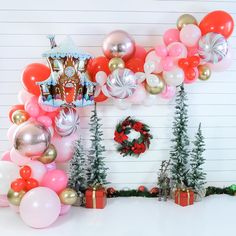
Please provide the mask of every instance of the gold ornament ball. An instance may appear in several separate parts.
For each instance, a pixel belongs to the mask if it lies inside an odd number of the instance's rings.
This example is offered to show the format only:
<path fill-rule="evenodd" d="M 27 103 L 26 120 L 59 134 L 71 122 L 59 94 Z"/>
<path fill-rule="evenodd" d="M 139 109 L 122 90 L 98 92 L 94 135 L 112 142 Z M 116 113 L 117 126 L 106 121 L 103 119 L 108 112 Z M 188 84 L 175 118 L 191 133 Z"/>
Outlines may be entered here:
<path fill-rule="evenodd" d="M 112 58 L 109 62 L 108 66 L 111 72 L 112 71 L 113 71 L 119 68 L 119 69 L 123 69 L 125 66 L 125 65 L 124 61 L 120 58 Z"/>
<path fill-rule="evenodd" d="M 199 77 L 197 77 L 201 80 L 208 80 L 210 78 L 211 74 L 211 69 L 206 65 L 200 65 L 199 67 L 198 65 Z"/>
<path fill-rule="evenodd" d="M 14 124 L 19 125 L 28 120 L 29 118 L 29 117 L 28 113 L 23 110 L 17 110 L 13 112 L 12 116 L 12 120 Z"/>
<path fill-rule="evenodd" d="M 160 80 L 160 81 L 157 86 L 153 87 L 149 86 L 146 82 L 145 87 L 145 88 L 147 92 L 153 95 L 159 94 L 163 91 L 165 87 L 165 83 L 162 81 L 164 80 Z"/>
<path fill-rule="evenodd" d="M 67 188 L 63 190 L 59 195 L 60 200 L 62 204 L 68 205 L 72 205 L 76 203 L 78 196 L 75 190 L 74 190 L 70 188 Z"/>
<path fill-rule="evenodd" d="M 10 189 L 7 195 L 8 200 L 10 204 L 17 206 L 19 206 L 22 199 L 26 192 L 22 190 L 23 191 L 17 192 L 16 192 L 11 189 Z"/>
<path fill-rule="evenodd" d="M 57 156 L 57 152 L 55 146 L 52 144 L 50 144 L 48 148 L 38 160 L 39 161 L 43 163 L 44 164 L 48 164 L 54 161 L 55 160 Z"/>
<path fill-rule="evenodd" d="M 193 24 L 197 25 L 198 24 L 196 18 L 193 16 L 189 14 L 184 14 L 180 16 L 177 21 L 177 28 L 180 30 L 185 26 L 189 24 Z"/>

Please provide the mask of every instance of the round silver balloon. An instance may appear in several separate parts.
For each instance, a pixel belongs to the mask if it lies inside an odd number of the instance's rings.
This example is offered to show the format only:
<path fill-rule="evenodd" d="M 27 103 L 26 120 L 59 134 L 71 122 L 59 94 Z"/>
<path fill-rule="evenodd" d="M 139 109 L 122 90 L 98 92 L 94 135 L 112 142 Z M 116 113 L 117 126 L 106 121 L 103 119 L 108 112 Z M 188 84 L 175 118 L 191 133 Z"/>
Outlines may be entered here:
<path fill-rule="evenodd" d="M 200 38 L 199 43 L 198 51 L 199 55 L 205 63 L 206 62 L 212 63 L 214 64 L 219 62 L 227 55 L 228 51 L 228 45 L 227 41 L 224 37 L 223 35 L 216 33 L 210 32 Z"/>
<path fill-rule="evenodd" d="M 132 95 L 135 91 L 137 87 L 137 79 L 135 75 L 131 70 L 127 69 L 117 69 L 111 73 L 108 78 L 106 83 L 106 87 L 108 92 L 111 96 L 115 98 L 124 99 Z"/>
<path fill-rule="evenodd" d="M 57 133 L 61 136 L 67 136 L 77 131 L 79 127 L 80 121 L 80 119 L 78 111 L 74 108 L 65 107 L 64 109 L 63 107 L 59 114 L 55 117 L 55 129 Z"/>
<path fill-rule="evenodd" d="M 45 152 L 49 145 L 51 140 L 51 135 L 48 129 L 44 126 L 38 122 L 34 121 L 30 121 L 24 123 L 20 125 L 16 131 L 14 139 L 14 146 L 17 151 L 22 155 L 29 157 L 39 157 Z"/>
<path fill-rule="evenodd" d="M 121 59 L 127 60 L 132 57 L 135 51 L 135 42 L 133 38 L 126 32 L 122 30 L 116 30 L 107 35 L 103 42 L 102 48 L 105 56 L 110 59 L 116 57 L 123 58 Z"/>

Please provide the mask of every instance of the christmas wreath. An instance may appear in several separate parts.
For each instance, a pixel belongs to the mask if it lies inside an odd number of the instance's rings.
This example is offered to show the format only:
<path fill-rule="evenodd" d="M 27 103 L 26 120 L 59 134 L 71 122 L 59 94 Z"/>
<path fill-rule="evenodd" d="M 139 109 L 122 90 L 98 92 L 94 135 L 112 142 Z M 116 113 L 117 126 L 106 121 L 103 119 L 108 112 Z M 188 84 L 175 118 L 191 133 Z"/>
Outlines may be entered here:
<path fill-rule="evenodd" d="M 135 156 L 137 157 L 148 149 L 150 144 L 150 139 L 152 139 L 152 135 L 149 132 L 150 130 L 148 125 L 144 124 L 141 122 L 134 119 L 133 119 L 129 116 L 124 120 L 117 124 L 116 129 L 114 135 L 114 139 L 118 144 L 117 151 L 124 156 Z M 128 135 L 130 134 L 132 130 L 137 132 L 140 134 L 139 137 L 134 139 L 130 140 Z"/>

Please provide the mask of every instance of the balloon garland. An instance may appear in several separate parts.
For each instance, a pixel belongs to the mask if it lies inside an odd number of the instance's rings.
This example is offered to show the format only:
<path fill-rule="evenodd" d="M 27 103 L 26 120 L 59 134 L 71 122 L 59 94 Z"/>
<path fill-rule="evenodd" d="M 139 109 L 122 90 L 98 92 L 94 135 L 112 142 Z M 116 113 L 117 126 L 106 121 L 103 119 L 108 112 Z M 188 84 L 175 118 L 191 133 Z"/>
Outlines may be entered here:
<path fill-rule="evenodd" d="M 116 127 L 114 135 L 114 139 L 118 144 L 117 151 L 125 157 L 126 156 L 132 156 L 139 157 L 139 155 L 145 152 L 149 147 L 152 136 L 149 132 L 150 130 L 148 125 L 144 124 L 141 122 L 131 118 L 132 117 L 127 117 L 126 119 L 118 123 Z M 130 134 L 132 130 L 133 130 L 139 133 L 139 137 L 131 140 L 129 140 L 129 134 Z"/>

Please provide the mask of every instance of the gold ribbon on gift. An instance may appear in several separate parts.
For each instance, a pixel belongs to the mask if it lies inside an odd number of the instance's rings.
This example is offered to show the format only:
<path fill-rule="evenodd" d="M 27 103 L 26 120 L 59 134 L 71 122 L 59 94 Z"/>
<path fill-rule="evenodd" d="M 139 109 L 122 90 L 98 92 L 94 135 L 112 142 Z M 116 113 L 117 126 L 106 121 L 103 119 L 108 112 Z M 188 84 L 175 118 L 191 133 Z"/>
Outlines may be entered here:
<path fill-rule="evenodd" d="M 190 189 L 177 189 L 178 203 L 179 205 L 180 203 L 180 196 L 181 194 L 179 193 L 183 192 L 187 192 L 187 205 L 190 205 Z"/>
<path fill-rule="evenodd" d="M 92 188 L 91 186 L 92 192 L 92 204 L 93 208 L 94 208 L 98 207 L 96 205 L 96 191 L 102 187 L 100 184 L 98 184 L 94 185 Z"/>

